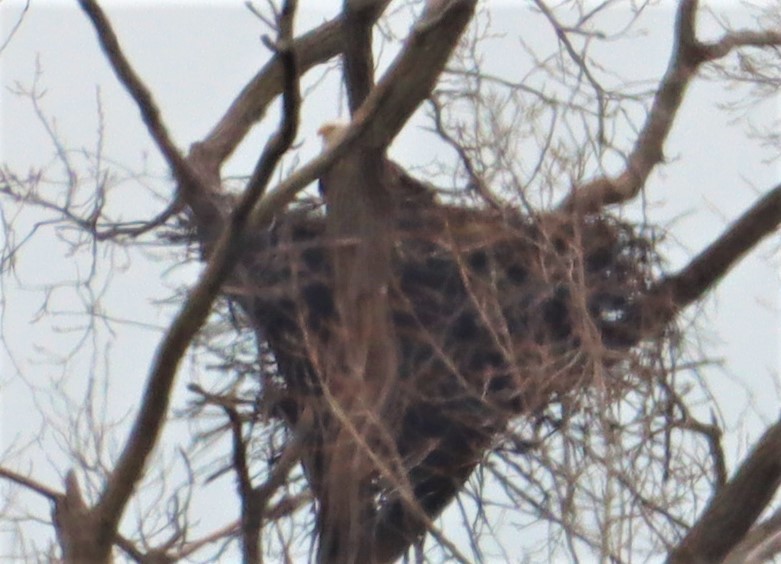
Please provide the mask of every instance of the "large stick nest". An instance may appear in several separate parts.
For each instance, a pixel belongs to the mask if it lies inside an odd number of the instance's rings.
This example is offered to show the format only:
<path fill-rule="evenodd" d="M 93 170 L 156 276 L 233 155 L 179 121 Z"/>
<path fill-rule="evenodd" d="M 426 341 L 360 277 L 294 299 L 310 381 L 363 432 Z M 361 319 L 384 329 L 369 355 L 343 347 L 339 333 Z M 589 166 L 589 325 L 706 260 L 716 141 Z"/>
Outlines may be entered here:
<path fill-rule="evenodd" d="M 438 513 L 452 498 L 510 420 L 518 416 L 539 417 L 554 403 L 573 407 L 580 393 L 587 391 L 598 375 L 601 389 L 620 396 L 639 375 L 626 371 L 643 333 L 639 304 L 651 285 L 656 259 L 649 240 L 634 226 L 604 214 L 581 217 L 548 214 L 531 217 L 515 211 L 496 212 L 435 204 L 399 212 L 396 223 L 392 282 L 389 289 L 394 331 L 398 356 L 398 386 L 394 387 L 387 412 L 393 415 L 392 436 L 417 500 L 430 516 Z M 327 239 L 323 211 L 316 206 L 301 205 L 278 217 L 270 228 L 249 242 L 248 265 L 251 279 L 235 297 L 249 314 L 261 340 L 273 353 L 277 366 L 266 385 L 276 390 L 276 411 L 292 428 L 306 406 L 325 402 L 312 343 L 327 341 L 339 324 L 332 283 L 331 250 L 340 242 Z M 389 487 L 384 490 L 378 478 L 376 528 L 403 529 L 404 511 Z"/>

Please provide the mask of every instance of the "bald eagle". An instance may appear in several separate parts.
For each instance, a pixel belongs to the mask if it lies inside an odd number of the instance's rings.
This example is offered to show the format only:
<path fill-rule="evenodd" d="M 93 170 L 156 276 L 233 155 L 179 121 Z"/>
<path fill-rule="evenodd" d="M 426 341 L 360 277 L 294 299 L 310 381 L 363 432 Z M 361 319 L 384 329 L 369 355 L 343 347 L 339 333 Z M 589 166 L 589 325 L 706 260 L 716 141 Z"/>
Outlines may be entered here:
<path fill-rule="evenodd" d="M 384 177 L 389 183 L 390 191 L 397 206 L 402 208 L 435 205 L 435 199 L 436 189 L 431 185 L 422 182 L 414 178 L 409 174 L 398 164 L 386 158 L 384 162 Z M 338 143 L 342 137 L 349 124 L 344 122 L 326 122 L 316 131 L 322 140 L 324 151 Z M 319 189 L 321 196 L 327 200 L 327 187 L 328 183 L 326 174 L 319 180 Z"/>

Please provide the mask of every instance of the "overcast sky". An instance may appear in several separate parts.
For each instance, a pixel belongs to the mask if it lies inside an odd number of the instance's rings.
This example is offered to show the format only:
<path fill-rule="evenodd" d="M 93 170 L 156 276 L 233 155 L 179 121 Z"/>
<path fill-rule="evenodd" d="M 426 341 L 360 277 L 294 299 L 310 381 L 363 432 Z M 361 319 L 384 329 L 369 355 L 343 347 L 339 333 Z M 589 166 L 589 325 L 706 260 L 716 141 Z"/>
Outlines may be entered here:
<path fill-rule="evenodd" d="M 266 31 L 239 1 L 159 6 L 157 2 L 111 2 L 107 10 L 127 55 L 154 94 L 176 142 L 184 149 L 207 133 L 237 93 L 269 55 L 258 39 Z M 95 35 L 85 17 L 68 2 L 33 2 L 18 32 L 1 56 L 3 89 L 32 85 L 38 68 L 42 110 L 56 121 L 57 132 L 69 147 L 95 151 L 98 127 L 98 91 L 103 121 L 104 154 L 132 171 L 148 170 L 148 184 L 164 188 L 166 173 L 138 117 L 138 112 L 114 78 L 97 45 Z M 652 176 L 648 186 L 649 216 L 672 229 L 671 244 L 667 246 L 671 267 L 681 266 L 780 178 L 777 164 L 766 162 L 770 155 L 744 135 L 748 122 L 727 114 L 718 107 L 743 95 L 720 84 L 697 81 L 690 91 L 666 151 L 671 162 Z M 63 247 L 46 226 L 36 233 L 17 264 L 18 281 L 8 280 L 2 288 L 2 333 L 8 347 L 0 375 L 3 445 L 20 444 L 40 424 L 35 412 L 48 395 L 32 396 L 31 386 L 45 390 L 56 380 L 77 398 L 93 358 L 80 353 L 61 371 L 45 361 L 51 354 L 63 354 L 84 335 L 81 297 L 69 289 L 47 294 L 46 284 L 84 274 L 85 262 L 62 256 Z M 705 302 L 705 352 L 724 363 L 704 371 L 731 428 L 737 424 L 749 401 L 746 391 L 752 391 L 758 413 L 772 420 L 778 413 L 779 313 L 778 243 L 762 245 L 743 261 Z M 111 345 L 108 359 L 99 358 L 94 366 L 111 374 L 109 409 L 112 414 L 131 413 L 161 332 L 175 310 L 152 302 L 170 296 L 170 287 L 195 275 L 197 268 L 189 267 L 170 273 L 158 253 L 151 258 L 118 255 L 115 273 L 100 272 L 96 292 L 112 277 L 101 301 L 105 311 L 123 321 L 113 334 L 101 329 L 96 346 Z M 2 91 L 2 160 L 18 173 L 53 163 L 54 150 L 28 99 Z M 620 49 L 605 49 L 600 60 L 625 76 L 637 79 L 659 79 L 669 56 L 672 10 L 664 5 L 651 10 L 643 26 L 648 31 Z M 515 36 L 550 33 L 526 27 L 522 10 L 506 8 L 491 20 L 497 36 L 486 49 L 493 71 L 513 77 L 523 76 L 527 62 L 515 55 Z M 334 72 L 305 105 L 300 136 L 302 160 L 320 150 L 315 131 L 321 123 L 344 115 Z M 120 182 L 109 209 L 126 219 L 150 213 L 161 205 L 139 182 Z M 405 166 L 427 165 L 434 157 L 428 137 L 413 125 L 393 144 L 392 155 Z M 255 131 L 229 163 L 229 174 L 247 174 L 274 120 Z M 302 1 L 297 26 L 299 32 L 319 24 L 336 11 L 337 2 Z M 49 463 L 36 456 L 33 474 L 57 487 L 57 473 L 66 470 L 59 455 L 52 455 Z M 733 454 L 760 434 L 759 418 L 753 416 L 729 438 Z M 753 123 L 768 123 L 777 118 L 778 107 L 767 103 L 748 116 Z M 5 38 L 21 3 L 2 4 Z M 26 211 L 18 225 L 31 225 L 41 217 Z M 186 383 L 193 366 L 186 366 L 180 381 Z M 306 79 L 310 85 L 323 74 L 317 71 Z M 38 315 L 44 302 L 54 314 Z M 57 405 L 63 416 L 70 407 Z"/>

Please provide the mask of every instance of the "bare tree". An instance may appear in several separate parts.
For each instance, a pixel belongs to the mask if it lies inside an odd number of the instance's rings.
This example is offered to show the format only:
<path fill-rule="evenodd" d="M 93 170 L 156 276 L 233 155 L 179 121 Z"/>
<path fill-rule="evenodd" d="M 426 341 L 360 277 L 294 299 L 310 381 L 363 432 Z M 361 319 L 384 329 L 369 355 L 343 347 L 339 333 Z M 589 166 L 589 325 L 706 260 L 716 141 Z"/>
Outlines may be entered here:
<path fill-rule="evenodd" d="M 198 280 L 175 298 L 177 312 L 162 334 L 125 436 L 99 415 L 109 368 L 93 362 L 84 405 L 68 405 L 70 427 L 59 430 L 70 459 L 60 487 L 16 463 L 35 444 L 5 452 L 0 472 L 11 492 L 27 490 L 49 501 L 56 542 L 44 549 L 25 544 L 24 522 L 41 518 L 3 510 L 27 558 L 106 563 L 118 554 L 138 563 L 220 558 L 224 550 L 238 550 L 247 563 L 299 557 L 301 539 L 308 539 L 316 562 L 373 562 L 489 559 L 481 531 L 492 528 L 492 498 L 532 521 L 550 524 L 544 544 L 548 554 L 591 555 L 616 562 L 665 553 L 671 562 L 758 561 L 778 553 L 779 517 L 759 518 L 772 505 L 781 477 L 777 460 L 779 424 L 772 424 L 733 473 L 727 466 L 718 419 L 701 421 L 697 396 L 707 394 L 706 382 L 685 378 L 682 316 L 781 223 L 781 186 L 767 187 L 755 203 L 681 269 L 669 272 L 657 242 L 661 228 L 622 214 L 645 197 L 651 175 L 665 163 L 665 147 L 691 83 L 699 77 L 753 85 L 753 100 L 774 95 L 779 85 L 780 14 L 766 11 L 754 30 L 722 29 L 718 38 L 704 40 L 697 23 L 706 15 L 695 0 L 678 1 L 668 69 L 653 87 L 639 91 L 612 76 L 593 54 L 594 45 L 614 38 L 599 25 L 614 3 L 554 5 L 538 0 L 525 9 L 556 38 L 551 53 L 543 54 L 520 38 L 520 45 L 537 64 L 518 83 L 488 72 L 479 48 L 491 35 L 475 0 L 404 2 L 346 0 L 338 17 L 300 35 L 295 26 L 297 1 L 250 5 L 250 11 L 275 32 L 263 39 L 271 57 L 235 98 L 209 133 L 184 152 L 174 141 L 153 95 L 127 56 L 110 20 L 95 0 L 78 1 L 115 76 L 131 97 L 176 186 L 154 215 L 137 221 L 119 220 L 109 212 L 111 165 L 99 149 L 85 156 L 85 172 L 40 108 L 41 89 L 20 87 L 46 128 L 64 175 L 55 180 L 41 170 L 24 175 L 5 164 L 0 179 L 0 215 L 6 235 L 1 272 L 10 278 L 30 236 L 19 239 L 15 213 L 30 206 L 61 227 L 72 254 L 88 257 L 92 269 L 75 284 L 85 293 L 91 326 L 113 321 L 99 306 L 101 260 L 113 249 L 165 248 L 171 263 L 201 262 Z M 338 57 L 350 122 L 324 128 L 325 146 L 317 158 L 291 167 L 302 109 L 312 100 L 300 86 L 303 75 Z M 188 352 L 221 374 L 211 386 L 189 381 L 187 406 L 176 415 L 193 426 L 191 447 L 179 451 L 188 478 L 179 486 L 168 483 L 167 461 L 155 453 L 171 425 L 176 381 Z M 437 175 L 421 179 L 388 158 L 388 147 L 415 115 L 456 158 Z M 196 536 L 191 501 L 226 473 L 236 481 L 235 519 Z M 279 122 L 241 186 L 225 173 L 226 162 L 279 98 Z M 447 508 L 462 511 L 470 537 L 455 543 L 437 520 Z M 414 18 L 400 41 L 384 22 L 393 8 Z M 396 44 L 400 50 L 385 71 L 377 73 L 376 46 Z M 648 7 L 632 5 L 620 37 L 629 35 Z M 629 120 L 636 137 L 625 145 L 614 131 Z M 645 111 L 639 124 L 629 118 L 638 104 Z M 319 180 L 319 196 L 303 191 Z M 143 174 L 132 173 L 129 179 L 143 187 Z M 61 190 L 53 196 L 44 186 L 51 181 Z M 127 522 L 135 503 L 138 523 Z M 764 139 L 778 144 L 771 127 Z"/>

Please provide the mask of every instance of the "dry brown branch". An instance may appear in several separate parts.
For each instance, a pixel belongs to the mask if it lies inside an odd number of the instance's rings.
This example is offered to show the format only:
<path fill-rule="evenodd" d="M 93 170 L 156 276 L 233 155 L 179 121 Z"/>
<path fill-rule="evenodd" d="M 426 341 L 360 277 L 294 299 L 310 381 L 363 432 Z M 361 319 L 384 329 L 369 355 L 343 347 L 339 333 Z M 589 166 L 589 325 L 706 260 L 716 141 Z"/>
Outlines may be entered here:
<path fill-rule="evenodd" d="M 697 256 L 681 271 L 662 280 L 650 294 L 654 296 L 667 296 L 676 309 L 684 308 L 703 296 L 704 293 L 713 288 L 724 275 L 760 241 L 775 231 L 781 223 L 781 184 L 772 189 L 731 225 L 729 229 Z"/>
<path fill-rule="evenodd" d="M 672 564 L 682 563 L 719 562 L 742 540 L 772 499 L 781 482 L 781 462 L 778 454 L 781 450 L 781 423 L 776 423 L 767 430 L 741 465 L 734 476 L 722 489 L 718 491 L 697 521 L 681 542 L 670 554 L 668 562 Z"/>
<path fill-rule="evenodd" d="M 769 561 L 781 551 L 781 510 L 776 510 L 771 516 L 755 526 L 748 532 L 743 540 L 734 547 L 724 559 L 724 564 L 759 564 Z"/>
<path fill-rule="evenodd" d="M 49 499 L 50 501 L 55 502 L 62 497 L 62 493 L 52 489 L 37 481 L 22 475 L 9 469 L 0 467 L 0 477 L 10 481 L 37 493 Z"/>
<path fill-rule="evenodd" d="M 713 44 L 704 44 L 696 38 L 696 20 L 698 0 L 680 0 L 675 29 L 675 43 L 668 68 L 656 93 L 645 123 L 627 159 L 626 169 L 616 177 L 601 177 L 579 186 L 573 187 L 572 192 L 558 207 L 563 210 L 578 210 L 582 212 L 595 212 L 604 206 L 628 201 L 634 198 L 644 186 L 650 174 L 664 159 L 663 148 L 681 105 L 686 89 L 703 63 L 725 56 L 734 48 L 740 46 L 768 47 L 781 45 L 781 34 L 774 32 L 738 32 L 729 34 Z"/>

